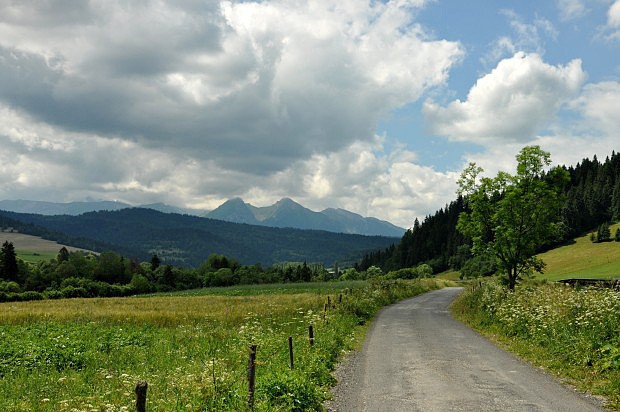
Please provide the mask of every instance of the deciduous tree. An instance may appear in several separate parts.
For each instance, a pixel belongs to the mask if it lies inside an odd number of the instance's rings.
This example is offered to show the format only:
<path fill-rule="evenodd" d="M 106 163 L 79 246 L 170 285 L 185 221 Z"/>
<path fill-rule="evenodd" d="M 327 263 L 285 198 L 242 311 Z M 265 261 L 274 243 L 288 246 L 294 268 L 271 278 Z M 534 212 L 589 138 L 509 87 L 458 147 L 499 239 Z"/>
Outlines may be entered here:
<path fill-rule="evenodd" d="M 523 275 L 544 269 L 544 263 L 534 255 L 540 247 L 555 236 L 554 229 L 559 218 L 563 200 L 561 190 L 568 179 L 567 170 L 557 167 L 546 172 L 545 169 L 551 164 L 550 155 L 538 146 L 526 146 L 517 154 L 517 169 L 514 175 L 500 171 L 495 178 L 481 177 L 482 169 L 473 162 L 463 171 L 458 182 L 459 188 L 458 193 L 465 197 L 469 211 L 461 213 L 457 227 L 461 232 L 473 240 L 472 252 L 476 255 L 490 256 L 497 260 L 499 269 L 505 275 L 509 289 L 514 289 L 517 282 Z"/>

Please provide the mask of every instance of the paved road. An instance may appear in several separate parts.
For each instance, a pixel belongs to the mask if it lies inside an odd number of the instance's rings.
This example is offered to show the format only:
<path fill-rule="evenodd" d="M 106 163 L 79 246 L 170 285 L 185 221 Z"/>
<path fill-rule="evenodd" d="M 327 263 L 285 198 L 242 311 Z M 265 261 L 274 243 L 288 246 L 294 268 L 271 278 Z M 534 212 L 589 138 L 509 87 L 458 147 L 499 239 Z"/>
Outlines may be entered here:
<path fill-rule="evenodd" d="M 347 412 L 352 411 L 425 411 L 537 411 L 570 412 L 603 411 L 601 404 L 594 399 L 585 397 L 562 385 L 554 378 L 540 370 L 528 365 L 502 350 L 469 328 L 452 318 L 447 307 L 461 289 L 447 288 L 422 295 L 385 308 L 378 314 L 370 328 L 362 351 L 352 355 L 337 372 L 339 383 L 333 393 L 335 399 L 326 405 L 329 411 Z"/>

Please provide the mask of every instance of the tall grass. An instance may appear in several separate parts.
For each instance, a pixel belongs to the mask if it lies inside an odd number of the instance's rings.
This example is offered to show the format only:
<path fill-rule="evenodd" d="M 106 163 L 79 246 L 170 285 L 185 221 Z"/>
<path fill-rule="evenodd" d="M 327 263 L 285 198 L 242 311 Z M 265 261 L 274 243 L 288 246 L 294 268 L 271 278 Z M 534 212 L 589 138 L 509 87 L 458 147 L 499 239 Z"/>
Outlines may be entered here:
<path fill-rule="evenodd" d="M 513 350 L 556 373 L 570 380 L 582 389 L 608 397 L 610 408 L 620 408 L 620 293 L 609 289 L 577 289 L 554 283 L 529 283 L 511 292 L 494 281 L 471 286 L 453 303 L 453 313 L 474 327 L 498 338 Z"/>
<path fill-rule="evenodd" d="M 429 279 L 414 281 L 388 281 L 379 279 L 368 283 L 362 288 L 346 289 L 339 304 L 340 292 L 328 287 L 325 293 L 315 289 L 311 292 L 230 296 L 162 296 L 143 298 L 80 299 L 10 303 L 0 304 L 0 410 L 5 411 L 125 411 L 133 409 L 133 389 L 138 380 L 149 382 L 147 405 L 149 411 L 246 410 L 248 396 L 246 379 L 249 344 L 258 345 L 255 410 L 267 411 L 300 410 L 320 410 L 333 382 L 331 372 L 340 354 L 353 343 L 355 328 L 372 317 L 381 306 L 442 286 L 446 283 Z M 295 368 L 290 370 L 288 364 L 288 335 L 294 338 Z M 311 348 L 307 336 L 308 324 L 314 325 L 315 343 Z M 324 322 L 323 310 L 328 294 L 335 307 L 328 309 Z"/>

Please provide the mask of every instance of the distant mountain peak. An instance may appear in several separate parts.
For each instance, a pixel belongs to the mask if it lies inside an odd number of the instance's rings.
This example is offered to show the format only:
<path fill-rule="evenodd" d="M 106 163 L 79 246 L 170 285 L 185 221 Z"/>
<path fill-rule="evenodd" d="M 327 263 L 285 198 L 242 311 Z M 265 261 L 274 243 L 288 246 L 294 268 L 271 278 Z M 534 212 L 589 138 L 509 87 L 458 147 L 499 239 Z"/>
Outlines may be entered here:
<path fill-rule="evenodd" d="M 273 227 L 323 230 L 332 232 L 354 234 L 389 236 L 398 237 L 402 236 L 405 230 L 385 221 L 374 218 L 367 217 L 342 209 L 329 208 L 319 212 L 313 211 L 285 196 L 270 206 L 258 207 L 245 203 L 241 198 L 233 198 L 225 202 L 207 215 L 207 217 L 231 222 L 256 224 Z"/>

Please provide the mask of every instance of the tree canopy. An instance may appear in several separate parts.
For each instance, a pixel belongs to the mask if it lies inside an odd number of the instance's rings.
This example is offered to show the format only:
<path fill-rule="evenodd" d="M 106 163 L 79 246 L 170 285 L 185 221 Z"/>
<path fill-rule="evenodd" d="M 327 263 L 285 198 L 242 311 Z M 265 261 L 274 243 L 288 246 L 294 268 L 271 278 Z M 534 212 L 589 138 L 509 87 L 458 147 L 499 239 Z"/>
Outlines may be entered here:
<path fill-rule="evenodd" d="M 498 267 L 505 275 L 509 287 L 513 290 L 519 278 L 534 271 L 544 270 L 544 263 L 534 255 L 541 246 L 556 238 L 561 209 L 564 203 L 562 190 L 569 178 L 567 170 L 557 167 L 545 170 L 551 163 L 550 154 L 544 151 L 538 146 L 526 146 L 516 155 L 517 163 L 516 174 L 512 175 L 506 172 L 499 172 L 495 178 L 481 177 L 482 169 L 473 162 L 463 171 L 458 182 L 458 194 L 464 197 L 468 210 L 460 215 L 457 226 L 458 230 L 472 239 L 473 244 L 472 251 L 474 255 L 491 257 L 497 261 Z"/>

